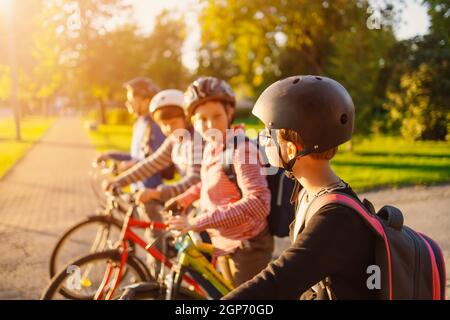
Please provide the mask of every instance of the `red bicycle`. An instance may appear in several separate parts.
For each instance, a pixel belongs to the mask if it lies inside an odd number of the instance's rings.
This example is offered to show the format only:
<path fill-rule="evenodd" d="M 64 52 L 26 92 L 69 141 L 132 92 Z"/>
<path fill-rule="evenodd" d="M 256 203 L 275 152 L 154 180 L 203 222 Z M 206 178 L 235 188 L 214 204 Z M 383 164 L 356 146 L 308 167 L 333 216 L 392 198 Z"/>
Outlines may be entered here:
<path fill-rule="evenodd" d="M 162 288 L 164 279 L 156 279 L 152 277 L 147 267 L 135 254 L 129 244 L 135 244 L 142 248 L 163 265 L 170 269 L 172 268 L 172 263 L 168 257 L 155 248 L 154 244 L 162 239 L 167 242 L 169 233 L 165 233 L 152 243 L 147 243 L 132 229 L 144 229 L 167 230 L 167 225 L 163 223 L 143 221 L 133 218 L 133 214 L 139 208 L 134 199 L 130 199 L 130 207 L 125 216 L 120 237 L 114 249 L 90 254 L 76 259 L 70 262 L 55 275 L 43 293 L 40 299 L 56 299 L 64 297 L 72 299 L 89 300 L 110 299 L 119 298 L 121 289 L 130 285 L 144 282 Z M 188 299 L 195 299 L 205 297 L 205 293 L 198 283 L 188 274 L 183 274 L 183 285 L 179 298 Z M 157 290 L 144 290 L 148 294 L 152 294 L 147 298 L 158 299 L 165 299 L 164 293 Z M 119 194 L 121 190 L 115 189 L 112 193 Z"/>

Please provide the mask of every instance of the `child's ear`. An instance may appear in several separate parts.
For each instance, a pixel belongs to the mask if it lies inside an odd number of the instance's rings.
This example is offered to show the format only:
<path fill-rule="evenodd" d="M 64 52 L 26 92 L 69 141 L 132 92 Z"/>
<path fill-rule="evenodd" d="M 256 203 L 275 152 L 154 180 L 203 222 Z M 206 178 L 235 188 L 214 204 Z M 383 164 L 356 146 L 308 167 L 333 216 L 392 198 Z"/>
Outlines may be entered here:
<path fill-rule="evenodd" d="M 231 107 L 228 105 L 227 104 L 226 110 L 227 116 L 230 122 L 231 122 L 234 117 L 235 111 L 235 109 Z"/>
<path fill-rule="evenodd" d="M 292 160 L 296 156 L 297 152 L 297 147 L 293 142 L 289 141 L 288 140 L 286 144 L 287 148 L 287 152 L 288 160 Z"/>
<path fill-rule="evenodd" d="M 297 144 L 291 141 L 288 141 L 287 144 L 287 155 L 289 159 L 290 160 L 296 157 L 297 153 L 301 151 L 303 148 L 303 146 Z"/>

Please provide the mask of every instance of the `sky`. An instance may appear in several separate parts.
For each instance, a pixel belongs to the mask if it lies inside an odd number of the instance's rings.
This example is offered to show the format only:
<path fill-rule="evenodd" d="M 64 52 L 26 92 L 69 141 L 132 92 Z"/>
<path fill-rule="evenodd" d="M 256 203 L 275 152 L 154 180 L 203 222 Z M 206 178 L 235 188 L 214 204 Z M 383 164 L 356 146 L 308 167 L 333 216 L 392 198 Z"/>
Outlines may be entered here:
<path fill-rule="evenodd" d="M 134 6 L 134 15 L 137 22 L 143 32 L 151 32 L 154 24 L 155 18 L 163 9 L 174 9 L 184 12 L 186 16 L 187 32 L 188 35 L 183 50 L 183 64 L 189 69 L 194 70 L 197 66 L 196 52 L 200 41 L 200 30 L 196 20 L 196 14 L 199 9 L 196 0 L 128 0 Z M 406 39 L 418 35 L 427 33 L 430 23 L 427 15 L 426 8 L 421 5 L 419 0 L 405 0 L 405 7 L 400 16 L 401 22 L 395 32 L 398 39 Z M 368 0 L 372 3 L 376 3 L 378 0 Z"/>

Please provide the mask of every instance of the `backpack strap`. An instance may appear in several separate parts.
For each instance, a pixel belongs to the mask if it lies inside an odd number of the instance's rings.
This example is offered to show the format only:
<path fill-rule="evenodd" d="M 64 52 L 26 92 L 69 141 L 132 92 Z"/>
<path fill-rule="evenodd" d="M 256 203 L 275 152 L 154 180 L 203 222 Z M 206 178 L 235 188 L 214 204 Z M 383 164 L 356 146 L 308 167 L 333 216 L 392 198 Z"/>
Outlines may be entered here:
<path fill-rule="evenodd" d="M 362 204 L 353 197 L 344 193 L 336 192 L 329 192 L 331 193 L 326 193 L 314 199 L 306 210 L 304 222 L 305 220 L 305 227 L 312 217 L 316 213 L 323 207 L 329 204 L 338 204 L 349 208 L 359 213 L 359 214 L 379 236 L 383 237 L 385 234 L 384 229 L 382 225 L 378 219 Z"/>
<path fill-rule="evenodd" d="M 352 196 L 338 192 L 333 192 L 329 193 L 326 193 L 316 198 L 312 201 L 305 214 L 305 227 L 315 213 L 316 213 L 323 207 L 329 204 L 338 204 L 352 209 L 357 212 L 375 233 L 379 237 L 384 241 L 387 256 L 388 272 L 389 299 L 392 300 L 392 266 L 390 249 L 388 239 L 383 226 L 379 219 L 364 206 Z"/>
<path fill-rule="evenodd" d="M 234 155 L 235 151 L 237 148 L 237 138 L 235 135 L 233 138 L 233 147 L 231 148 L 226 148 L 224 151 L 224 155 L 222 165 L 222 167 L 227 177 L 237 188 L 241 196 L 242 196 L 242 192 L 238 184 L 233 162 L 234 162 Z M 250 140 L 246 135 L 245 138 L 245 142 L 250 142 Z"/>

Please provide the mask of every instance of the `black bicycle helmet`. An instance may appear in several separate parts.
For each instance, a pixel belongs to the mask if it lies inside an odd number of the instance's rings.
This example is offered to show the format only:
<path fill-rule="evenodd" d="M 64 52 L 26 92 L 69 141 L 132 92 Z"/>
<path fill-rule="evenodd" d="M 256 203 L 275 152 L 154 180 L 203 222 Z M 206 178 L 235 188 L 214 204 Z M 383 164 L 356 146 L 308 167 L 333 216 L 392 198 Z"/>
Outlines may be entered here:
<path fill-rule="evenodd" d="M 264 90 L 256 102 L 252 113 L 262 121 L 268 129 L 290 129 L 298 132 L 304 144 L 304 149 L 298 154 L 296 158 L 315 152 L 319 153 L 335 147 L 351 139 L 354 127 L 354 118 L 355 110 L 353 102 L 347 90 L 335 80 L 325 77 L 308 75 L 304 76 L 300 75 L 283 79 L 274 83 Z M 290 171 L 295 161 L 295 157 L 285 168 Z"/>
<path fill-rule="evenodd" d="M 131 89 L 133 90 L 133 94 L 140 96 L 144 98 L 151 98 L 160 91 L 159 87 L 150 79 L 146 77 L 136 77 L 124 83 L 124 88 L 127 89 Z"/>
<path fill-rule="evenodd" d="M 189 85 L 184 95 L 185 97 L 185 106 L 186 114 L 189 120 L 196 107 L 201 104 L 208 101 L 215 100 L 223 101 L 229 103 L 234 109 L 235 105 L 235 95 L 233 91 L 227 82 L 223 80 L 213 77 L 200 77 Z"/>

